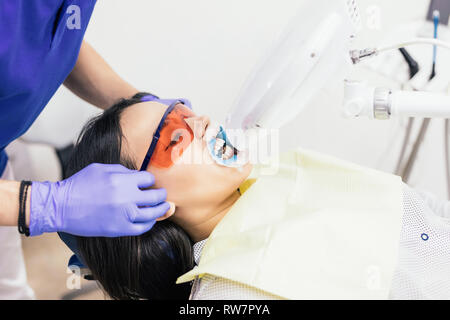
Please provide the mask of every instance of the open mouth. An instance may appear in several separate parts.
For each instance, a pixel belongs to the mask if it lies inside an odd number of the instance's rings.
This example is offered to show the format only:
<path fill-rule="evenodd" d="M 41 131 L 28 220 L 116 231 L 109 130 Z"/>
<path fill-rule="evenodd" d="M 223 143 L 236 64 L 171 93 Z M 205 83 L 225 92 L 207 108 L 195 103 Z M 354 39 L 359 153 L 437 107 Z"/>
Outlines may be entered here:
<path fill-rule="evenodd" d="M 217 158 L 224 160 L 228 160 L 237 155 L 239 151 L 233 146 L 227 138 L 226 134 L 222 127 L 220 127 L 219 131 L 216 136 L 216 141 L 214 145 L 214 153 Z"/>
<path fill-rule="evenodd" d="M 207 147 L 212 158 L 217 164 L 229 167 L 242 167 L 245 162 L 245 152 L 242 152 L 233 145 L 228 137 L 226 132 L 223 127 L 216 123 L 213 123 L 207 130 L 204 136 L 204 138 L 207 143 Z"/>

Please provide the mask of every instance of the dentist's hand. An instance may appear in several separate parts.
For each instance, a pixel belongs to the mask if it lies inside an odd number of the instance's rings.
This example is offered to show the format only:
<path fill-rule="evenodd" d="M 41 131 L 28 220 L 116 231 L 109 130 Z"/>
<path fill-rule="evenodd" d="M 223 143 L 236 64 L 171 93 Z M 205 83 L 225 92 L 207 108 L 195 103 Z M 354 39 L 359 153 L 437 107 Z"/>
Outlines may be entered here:
<path fill-rule="evenodd" d="M 154 185 L 154 177 L 150 172 L 130 170 L 120 165 L 91 164 L 71 177 L 61 182 L 33 182 L 31 188 L 30 221 L 30 236 L 40 235 L 45 232 L 63 232 L 83 236 L 103 236 L 110 237 L 139 235 L 151 229 L 156 219 L 162 216 L 169 210 L 170 206 L 165 200 L 167 195 L 165 189 L 157 189 L 141 190 Z"/>

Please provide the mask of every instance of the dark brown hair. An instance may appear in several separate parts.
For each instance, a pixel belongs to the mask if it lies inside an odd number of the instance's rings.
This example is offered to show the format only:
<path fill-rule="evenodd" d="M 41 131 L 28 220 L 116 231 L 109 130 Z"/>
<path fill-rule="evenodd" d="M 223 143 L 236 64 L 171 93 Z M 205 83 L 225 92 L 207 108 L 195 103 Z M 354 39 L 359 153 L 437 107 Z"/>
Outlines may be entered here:
<path fill-rule="evenodd" d="M 193 268 L 194 264 L 192 241 L 184 230 L 173 222 L 165 220 L 156 223 L 151 230 L 140 236 L 111 238 L 101 237 L 77 237 L 78 248 L 83 261 L 90 270 L 95 280 L 99 282 L 107 294 L 114 299 L 187 299 L 190 292 L 190 284 L 175 285 L 175 281 L 178 277 Z M 120 164 L 130 169 L 137 170 L 132 161 L 125 155 L 121 154 L 121 144 L 123 136 L 120 125 L 120 117 L 123 110 L 132 105 L 141 102 L 141 98 L 146 93 L 139 93 L 131 99 L 123 99 L 101 114 L 88 122 L 83 129 L 67 166 L 67 171 L 70 176 L 92 163 Z"/>

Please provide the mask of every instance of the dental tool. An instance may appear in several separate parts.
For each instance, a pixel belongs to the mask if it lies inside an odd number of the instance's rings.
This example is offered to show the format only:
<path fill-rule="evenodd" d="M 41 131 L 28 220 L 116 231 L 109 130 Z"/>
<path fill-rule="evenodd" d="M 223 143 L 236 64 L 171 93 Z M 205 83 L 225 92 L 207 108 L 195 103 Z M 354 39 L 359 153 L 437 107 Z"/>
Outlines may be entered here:
<path fill-rule="evenodd" d="M 410 40 L 389 45 L 378 48 L 368 48 L 360 50 L 356 49 L 350 51 L 351 59 L 354 65 L 368 58 L 376 56 L 381 53 L 392 50 L 414 45 L 420 45 L 427 44 L 435 46 L 444 47 L 442 48 L 450 49 L 450 43 L 436 39 L 430 38 L 415 38 Z"/>
<path fill-rule="evenodd" d="M 343 114 L 347 118 L 356 117 L 366 117 L 370 119 L 385 120 L 395 116 L 410 117 L 433 118 L 450 118 L 450 96 L 441 93 L 437 93 L 420 91 L 412 91 L 392 90 L 388 88 L 378 87 L 371 87 L 362 82 L 352 81 L 345 81 L 344 103 Z"/>

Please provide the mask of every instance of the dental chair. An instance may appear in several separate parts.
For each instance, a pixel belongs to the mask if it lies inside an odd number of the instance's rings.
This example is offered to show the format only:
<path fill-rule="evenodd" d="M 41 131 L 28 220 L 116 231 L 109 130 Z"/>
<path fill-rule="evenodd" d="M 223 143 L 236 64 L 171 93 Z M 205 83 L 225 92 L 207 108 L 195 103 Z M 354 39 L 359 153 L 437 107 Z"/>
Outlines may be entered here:
<path fill-rule="evenodd" d="M 61 240 L 67 245 L 70 250 L 74 253 L 69 260 L 68 265 L 69 271 L 70 269 L 72 273 L 77 274 L 87 280 L 95 280 L 92 275 L 90 271 L 83 262 L 79 253 L 76 239 L 73 235 L 65 233 L 60 232 L 58 234 Z M 97 281 L 91 281 L 91 283 L 82 287 L 81 289 L 77 290 L 72 290 L 61 297 L 62 300 L 72 300 L 77 297 L 94 291 L 98 289 Z"/>
<path fill-rule="evenodd" d="M 68 268 L 74 273 L 79 272 L 82 277 L 87 280 L 94 280 L 89 270 L 82 261 L 78 250 L 77 243 L 75 236 L 65 233 L 59 232 L 58 234 L 61 240 L 68 246 L 70 250 L 74 253 L 69 260 L 68 264 Z"/>

